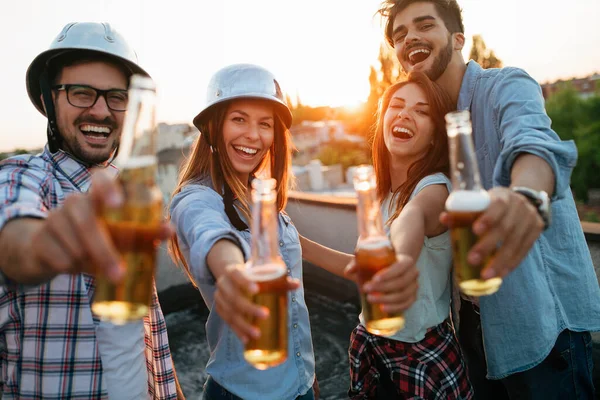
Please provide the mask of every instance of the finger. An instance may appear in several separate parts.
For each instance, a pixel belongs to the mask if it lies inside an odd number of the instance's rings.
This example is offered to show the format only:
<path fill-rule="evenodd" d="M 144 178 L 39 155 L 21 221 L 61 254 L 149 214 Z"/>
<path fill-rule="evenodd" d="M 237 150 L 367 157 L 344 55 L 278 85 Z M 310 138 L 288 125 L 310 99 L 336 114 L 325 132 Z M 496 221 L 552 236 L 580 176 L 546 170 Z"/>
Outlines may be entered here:
<path fill-rule="evenodd" d="M 487 226 L 485 233 L 479 239 L 469 252 L 467 259 L 473 265 L 479 265 L 496 251 L 499 243 L 504 243 L 507 237 L 507 233 L 511 232 L 518 223 L 520 219 L 518 207 L 510 207 L 502 213 L 492 212 L 494 216 L 498 215 L 501 219 L 497 220 L 491 225 Z M 479 223 L 481 219 L 485 214 L 474 222 L 474 226 Z"/>
<path fill-rule="evenodd" d="M 498 250 L 491 263 L 482 273 L 482 278 L 487 279 L 491 278 L 495 276 L 503 277 L 515 269 L 526 255 L 539 236 L 543 227 L 543 223 L 535 211 L 535 215 L 531 214 L 529 223 L 521 217 L 521 223 L 516 224 L 511 232 L 507 236 L 503 244 Z"/>
<path fill-rule="evenodd" d="M 236 290 L 240 291 L 242 293 L 246 293 L 251 295 L 258 293 L 258 286 L 255 282 L 248 278 L 244 270 L 244 266 L 240 265 L 230 265 L 226 267 L 226 273 L 228 277 L 232 284 L 236 286 Z"/>
<path fill-rule="evenodd" d="M 497 251 L 499 242 L 503 247 L 515 230 L 527 224 L 528 216 L 537 213 L 532 206 L 518 195 L 511 192 L 510 195 L 513 195 L 511 205 L 502 216 L 478 241 L 468 254 L 468 261 L 474 265 L 478 265 Z M 501 261 L 505 261 L 504 257 L 501 257 Z M 508 248 L 512 251 L 513 247 Z M 490 269 L 488 274 L 492 273 Z"/>
<path fill-rule="evenodd" d="M 504 190 L 500 190 L 491 192 L 492 195 L 490 204 L 486 210 L 473 224 L 473 232 L 477 235 L 482 235 L 501 222 L 511 207 L 509 207 L 510 203 L 510 193 L 508 193 Z"/>
<path fill-rule="evenodd" d="M 388 293 L 401 292 L 410 287 L 418 283 L 419 270 L 412 264 L 410 267 L 405 269 L 402 274 L 389 277 L 391 278 L 369 282 L 362 287 L 368 293 L 374 292 L 383 293 Z"/>
<path fill-rule="evenodd" d="M 234 314 L 231 320 L 231 328 L 238 332 L 240 337 L 245 337 L 249 338 L 258 339 L 261 335 L 260 329 L 256 326 L 252 325 L 251 321 L 256 321 L 256 319 L 249 319 L 249 318 L 239 314 Z"/>
<path fill-rule="evenodd" d="M 75 269 L 75 265 L 70 261 L 72 261 L 68 254 L 68 250 L 61 246 L 59 242 L 50 238 L 51 237 L 47 236 L 38 239 L 32 247 L 37 254 L 36 258 L 41 264 L 43 269 L 48 270 L 55 274 L 72 273 L 77 272 Z"/>
<path fill-rule="evenodd" d="M 353 258 L 344 269 L 344 275 L 346 275 L 347 276 L 356 274 L 357 270 L 357 264 L 354 258 Z"/>
<path fill-rule="evenodd" d="M 90 199 L 85 196 L 70 196 L 64 203 L 63 209 L 68 217 L 70 223 L 78 238 L 78 245 L 83 247 L 90 264 L 84 266 L 85 269 L 91 272 L 94 268 L 105 275 L 113 282 L 118 282 L 121 278 L 124 272 L 120 264 L 121 260 L 119 255 L 105 226 L 100 223 L 94 212 Z"/>
<path fill-rule="evenodd" d="M 401 254 L 396 255 L 397 261 L 388 267 L 384 268 L 373 275 L 370 281 L 366 282 L 361 288 L 366 292 L 376 291 L 382 289 L 390 280 L 394 280 L 397 285 L 400 280 L 408 284 L 412 278 L 410 276 L 404 277 L 404 275 L 410 272 L 415 273 L 416 272 L 418 277 L 418 272 L 411 257 Z"/>
<path fill-rule="evenodd" d="M 370 293 L 367 295 L 367 299 L 370 303 L 375 304 L 379 304 L 392 307 L 398 309 L 404 307 L 405 305 L 407 309 L 414 301 L 418 291 L 418 285 L 416 283 L 406 288 L 404 291 L 389 293 Z"/>
<path fill-rule="evenodd" d="M 224 319 L 233 318 L 236 314 L 245 315 L 252 317 L 257 317 L 263 319 L 267 317 L 269 312 L 267 308 L 259 306 L 251 302 L 247 294 L 229 278 L 231 276 L 224 276 L 217 281 L 217 294 L 219 294 L 219 300 L 222 302 L 223 308 L 227 308 L 231 309 L 230 315 L 220 315 Z"/>
<path fill-rule="evenodd" d="M 162 223 L 158 232 L 158 236 L 157 239 L 161 241 L 168 240 L 172 238 L 175 233 L 175 229 L 171 223 L 167 221 L 163 222 L 165 223 Z"/>
<path fill-rule="evenodd" d="M 403 254 L 398 254 L 396 257 L 396 261 L 388 267 L 383 268 L 373 275 L 372 280 L 374 282 L 380 282 L 392 279 L 407 273 L 410 269 L 414 267 L 414 263 L 413 258 Z"/>
<path fill-rule="evenodd" d="M 439 219 L 440 223 L 446 226 L 449 226 L 449 220 L 448 213 L 444 211 L 440 214 Z"/>
<path fill-rule="evenodd" d="M 243 343 L 247 343 L 247 342 L 252 336 L 252 334 L 256 334 L 256 332 L 247 332 L 242 329 L 234 322 L 233 317 L 232 309 L 226 303 L 219 299 L 219 295 L 218 292 L 215 296 L 216 311 L 225 322 L 240 339 Z"/>
<path fill-rule="evenodd" d="M 287 280 L 287 289 L 288 291 L 292 291 L 298 289 L 300 286 L 300 282 L 299 280 L 294 278 L 288 277 Z"/>
<path fill-rule="evenodd" d="M 85 262 L 88 262 L 85 252 L 82 247 L 78 245 L 78 240 L 76 232 L 68 221 L 67 216 L 63 213 L 56 213 L 50 216 L 49 217 L 46 222 L 46 228 L 48 232 L 47 238 L 57 241 L 64 250 L 64 252 L 60 259 L 67 263 L 72 264 L 72 268 L 77 268 L 81 269 Z"/>
<path fill-rule="evenodd" d="M 104 169 L 94 169 L 92 173 L 90 189 L 90 194 L 96 210 L 99 209 L 105 205 L 108 207 L 113 208 L 120 207 L 124 201 L 124 196 L 121 188 L 116 179 Z"/>

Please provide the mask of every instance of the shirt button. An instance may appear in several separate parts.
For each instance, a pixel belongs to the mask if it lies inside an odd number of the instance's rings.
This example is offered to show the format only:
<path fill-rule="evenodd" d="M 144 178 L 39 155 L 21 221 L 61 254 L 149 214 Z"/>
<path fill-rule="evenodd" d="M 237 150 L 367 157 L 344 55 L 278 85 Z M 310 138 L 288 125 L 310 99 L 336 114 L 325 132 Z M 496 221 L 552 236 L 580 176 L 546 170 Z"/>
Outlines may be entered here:
<path fill-rule="evenodd" d="M 289 269 L 287 270 L 288 274 L 291 274 L 291 269 Z"/>
<path fill-rule="evenodd" d="M 300 357 L 301 353 L 299 351 L 298 353 L 297 351 L 296 356 Z"/>
<path fill-rule="evenodd" d="M 295 302 L 296 301 L 295 297 L 292 297 L 292 302 Z"/>
<path fill-rule="evenodd" d="M 293 328 L 295 328 L 295 330 L 298 326 L 298 325 L 296 322 L 294 325 L 293 323 Z"/>
<path fill-rule="evenodd" d="M 280 247 L 283 247 L 284 246 L 284 242 L 282 241 L 280 241 L 279 244 Z"/>

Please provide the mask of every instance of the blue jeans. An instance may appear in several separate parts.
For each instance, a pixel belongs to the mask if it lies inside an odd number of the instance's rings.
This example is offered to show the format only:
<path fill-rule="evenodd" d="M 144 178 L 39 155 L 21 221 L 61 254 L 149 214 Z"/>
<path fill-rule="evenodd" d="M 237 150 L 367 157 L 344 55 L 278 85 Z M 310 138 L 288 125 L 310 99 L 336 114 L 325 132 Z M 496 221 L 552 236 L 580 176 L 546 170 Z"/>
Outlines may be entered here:
<path fill-rule="evenodd" d="M 233 394 L 225 389 L 210 376 L 205 383 L 201 400 L 243 400 L 243 399 Z M 305 395 L 297 397 L 296 400 L 314 400 L 314 394 L 311 388 Z M 265 397 L 265 400 L 268 400 L 268 397 Z"/>
<path fill-rule="evenodd" d="M 594 398 L 592 346 L 591 336 L 589 332 L 575 332 L 566 329 L 559 335 L 553 348 L 548 356 L 538 365 L 528 370 L 514 374 L 500 380 L 490 380 L 485 377 L 487 372 L 481 332 L 481 323 L 477 312 L 470 302 L 462 301 L 460 313 L 460 325 L 459 340 L 467 362 L 469 377 L 475 390 L 475 399 L 496 400 L 572 400 L 586 400 Z"/>

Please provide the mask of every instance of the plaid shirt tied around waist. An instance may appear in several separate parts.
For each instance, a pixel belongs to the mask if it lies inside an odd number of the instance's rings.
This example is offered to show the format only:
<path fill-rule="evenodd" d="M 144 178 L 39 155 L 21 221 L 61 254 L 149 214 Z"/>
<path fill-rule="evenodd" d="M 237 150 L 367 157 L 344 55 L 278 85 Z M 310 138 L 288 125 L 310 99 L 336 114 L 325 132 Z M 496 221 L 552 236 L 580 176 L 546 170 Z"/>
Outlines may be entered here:
<path fill-rule="evenodd" d="M 64 274 L 38 286 L 0 286 L 0 392 L 3 399 L 108 399 L 103 374 L 102 364 L 96 338 L 96 327 L 100 320 L 90 312 L 95 286 L 93 277 L 87 274 L 69 275 Z M 22 217 L 45 218 L 49 210 L 60 206 L 69 194 L 88 191 L 90 183 L 90 171 L 62 151 L 52 154 L 46 147 L 41 154 L 12 157 L 0 163 L 0 230 L 9 220 Z M 149 315 L 144 318 L 146 364 L 148 372 L 148 399 L 177 399 L 175 381 L 164 317 L 154 287 L 153 302 Z M 109 166 L 111 171 L 118 172 L 113 166 Z"/>

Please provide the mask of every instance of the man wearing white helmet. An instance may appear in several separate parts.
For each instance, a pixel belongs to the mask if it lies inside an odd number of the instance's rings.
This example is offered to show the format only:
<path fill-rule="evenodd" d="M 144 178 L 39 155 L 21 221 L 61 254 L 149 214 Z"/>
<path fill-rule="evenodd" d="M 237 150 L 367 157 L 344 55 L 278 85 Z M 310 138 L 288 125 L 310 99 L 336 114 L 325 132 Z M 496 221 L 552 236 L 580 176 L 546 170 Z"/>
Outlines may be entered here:
<path fill-rule="evenodd" d="M 39 54 L 30 65 L 26 76 L 27 88 L 31 101 L 48 120 L 48 142 L 41 154 L 12 157 L 0 163 L 0 375 L 2 383 L 0 391 L 3 399 L 136 399 L 149 398 L 168 399 L 183 398 L 174 373 L 163 315 L 155 292 L 151 311 L 143 322 L 117 326 L 102 322 L 90 312 L 95 283 L 91 273 L 103 273 L 116 282 L 122 275 L 118 254 L 107 234 L 97 222 L 94 211 L 102 204 L 118 205 L 123 199 L 112 179 L 117 171 L 110 163 L 118 147 L 127 101 L 128 80 L 132 73 L 148 75 L 137 63 L 137 56 L 121 35 L 107 24 L 93 23 L 72 23 L 66 25 L 47 50 Z M 171 230 L 166 223 L 157 239 L 164 240 L 170 236 Z M 98 170 L 92 175 L 93 166 Z"/>

